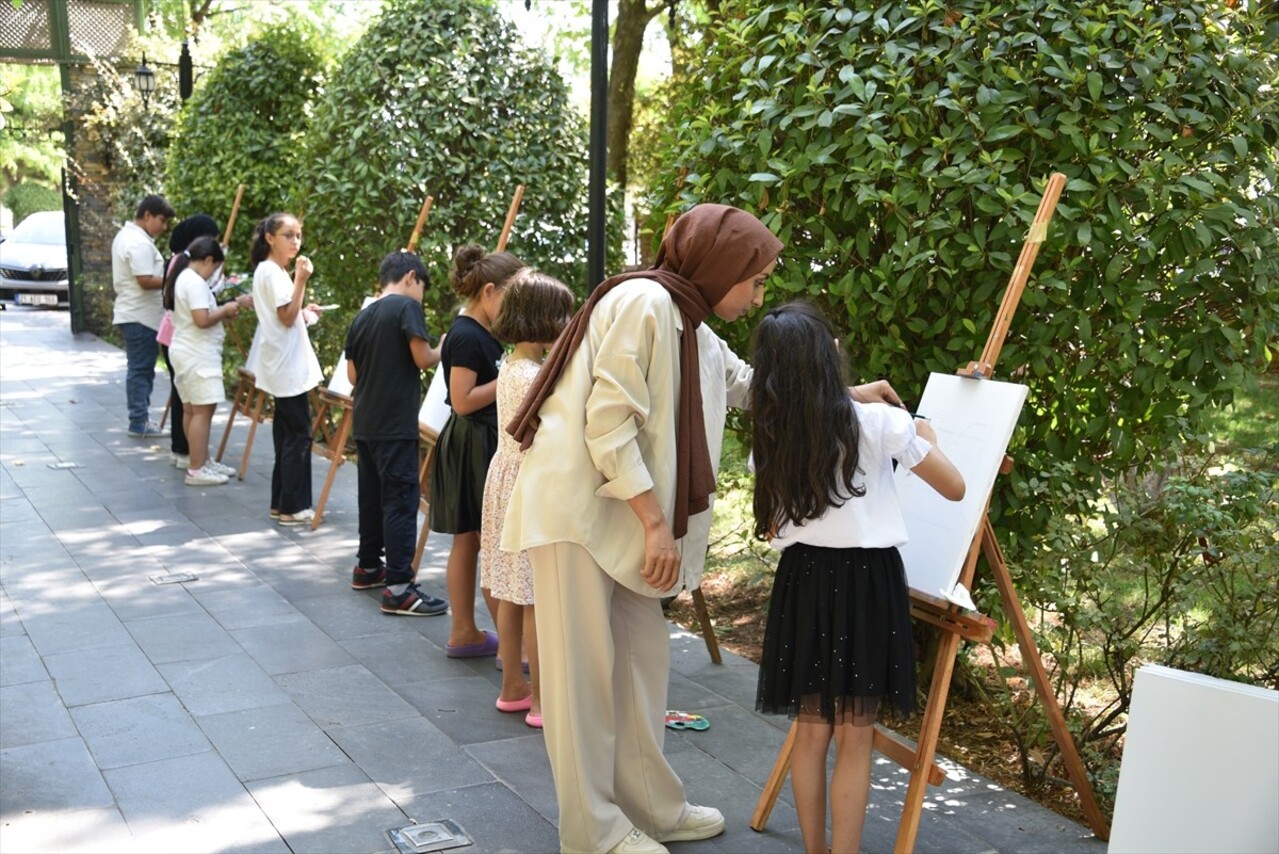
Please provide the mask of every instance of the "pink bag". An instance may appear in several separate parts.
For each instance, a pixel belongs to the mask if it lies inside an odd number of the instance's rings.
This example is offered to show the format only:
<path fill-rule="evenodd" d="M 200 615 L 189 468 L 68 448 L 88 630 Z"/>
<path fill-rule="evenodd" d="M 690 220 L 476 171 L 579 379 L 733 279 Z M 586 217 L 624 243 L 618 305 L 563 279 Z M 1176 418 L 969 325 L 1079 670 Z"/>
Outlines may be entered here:
<path fill-rule="evenodd" d="M 166 310 L 161 321 L 156 337 L 157 342 L 167 347 L 171 345 L 174 328 L 171 315 L 171 311 Z"/>

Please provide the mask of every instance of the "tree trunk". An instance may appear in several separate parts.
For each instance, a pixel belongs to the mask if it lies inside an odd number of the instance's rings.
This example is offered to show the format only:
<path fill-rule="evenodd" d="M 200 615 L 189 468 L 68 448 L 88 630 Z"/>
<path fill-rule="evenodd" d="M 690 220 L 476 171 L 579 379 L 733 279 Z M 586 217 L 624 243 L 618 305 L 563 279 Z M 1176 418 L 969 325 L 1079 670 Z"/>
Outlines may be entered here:
<path fill-rule="evenodd" d="M 652 9 L 648 7 L 646 0 L 618 0 L 618 12 L 612 44 L 613 53 L 610 71 L 607 111 L 607 170 L 618 184 L 625 188 L 628 176 L 629 139 L 632 130 L 636 74 L 646 28 L 649 22 L 662 7 L 660 0 L 654 0 Z"/>

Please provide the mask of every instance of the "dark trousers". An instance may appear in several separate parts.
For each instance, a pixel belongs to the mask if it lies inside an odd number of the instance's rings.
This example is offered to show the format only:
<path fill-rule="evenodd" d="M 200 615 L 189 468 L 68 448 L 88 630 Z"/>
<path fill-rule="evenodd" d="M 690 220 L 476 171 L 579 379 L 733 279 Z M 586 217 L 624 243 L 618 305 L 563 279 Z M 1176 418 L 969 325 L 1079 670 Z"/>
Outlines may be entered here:
<path fill-rule="evenodd" d="M 420 489 L 418 477 L 418 439 L 357 441 L 358 466 L 359 548 L 357 555 L 359 567 L 370 569 L 381 567 L 384 550 L 388 585 L 412 582 L 414 574 L 412 560 L 416 545 Z"/>
<path fill-rule="evenodd" d="M 170 355 L 169 347 L 160 344 L 160 350 L 166 362 L 171 385 L 170 408 L 171 452 L 183 456 L 189 455 L 189 446 L 183 423 L 184 413 L 183 402 L 174 383 L 175 372 Z"/>
<path fill-rule="evenodd" d="M 311 452 L 312 438 L 310 409 L 307 393 L 291 397 L 275 397 L 272 433 L 275 453 L 275 461 L 272 478 L 271 507 L 286 515 L 291 515 L 312 507 Z"/>

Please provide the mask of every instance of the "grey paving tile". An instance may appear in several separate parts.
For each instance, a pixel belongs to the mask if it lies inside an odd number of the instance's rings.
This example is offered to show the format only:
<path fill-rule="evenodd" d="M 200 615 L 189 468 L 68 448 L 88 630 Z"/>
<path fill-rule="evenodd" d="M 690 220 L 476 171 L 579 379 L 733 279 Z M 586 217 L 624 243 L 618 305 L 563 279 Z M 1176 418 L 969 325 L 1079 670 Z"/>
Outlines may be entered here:
<path fill-rule="evenodd" d="M 37 652 L 44 657 L 80 649 L 117 646 L 131 640 L 119 619 L 85 578 L 83 584 L 70 591 L 60 591 L 57 602 L 28 603 L 14 598 L 18 613 Z M 14 593 L 13 586 L 5 583 L 11 597 Z M 92 592 L 85 597 L 83 591 Z"/>
<path fill-rule="evenodd" d="M 342 750 L 296 705 L 288 703 L 200 717 L 196 720 L 216 749 L 242 781 L 282 776 L 350 762 Z"/>
<path fill-rule="evenodd" d="M 258 805 L 222 760 L 214 752 L 168 759 L 106 771 L 104 775 L 129 826 L 143 848 L 159 846 L 158 850 L 289 852 L 288 848 Z"/>
<path fill-rule="evenodd" d="M 469 745 L 465 748 L 466 752 L 546 819 L 554 823 L 558 823 L 558 807 L 551 769 L 544 738 L 541 733 L 530 730 L 531 734 L 525 737 Z"/>
<path fill-rule="evenodd" d="M 329 735 L 356 764 L 398 805 L 418 795 L 494 781 L 493 775 L 469 756 L 431 723 L 418 716 L 374 724 L 359 724 L 328 729 Z"/>
<path fill-rule="evenodd" d="M 82 650 L 46 656 L 44 661 L 65 704 L 70 707 L 151 694 L 168 692 L 169 687 L 135 643 Z"/>
<path fill-rule="evenodd" d="M 210 751 L 210 743 L 175 697 L 165 694 L 133 698 L 74 708 L 70 711 L 74 721 L 99 766 L 104 769 L 115 768 Z"/>
<path fill-rule="evenodd" d="M 479 675 L 396 686 L 396 691 L 437 727 L 461 746 L 509 738 L 526 737 L 530 733 L 520 714 L 502 714 L 493 707 L 498 693 L 491 682 Z"/>
<path fill-rule="evenodd" d="M 238 629 L 277 623 L 281 617 L 296 617 L 298 613 L 294 606 L 280 596 L 269 586 L 259 581 L 232 588 L 206 590 L 197 585 L 192 585 L 192 593 L 215 620 L 227 629 Z"/>
<path fill-rule="evenodd" d="M 390 847 L 384 831 L 410 823 L 399 808 L 355 766 L 346 765 L 266 780 L 247 783 L 249 791 L 295 854 L 342 852 L 382 852 Z"/>
<path fill-rule="evenodd" d="M 416 710 L 361 665 L 352 665 L 285 674 L 276 677 L 276 681 L 309 716 L 323 729 L 353 724 L 371 725 L 376 722 L 417 717 Z"/>
<path fill-rule="evenodd" d="M 405 812 L 419 823 L 447 818 L 453 819 L 477 841 L 477 849 L 487 851 L 526 851 L 549 852 L 559 850 L 558 834 L 554 826 L 507 787 L 498 782 L 423 795 L 403 806 Z"/>
<path fill-rule="evenodd" d="M 0 687 L 46 680 L 50 677 L 29 639 L 25 634 L 0 635 Z M 8 618 L 17 623 L 17 617 Z"/>
<path fill-rule="evenodd" d="M 713 691 L 700 682 L 689 678 L 680 673 L 672 671 L 669 678 L 667 706 L 672 709 L 678 709 L 693 712 L 698 712 L 711 709 L 731 703 L 732 701 Z"/>
<path fill-rule="evenodd" d="M 100 772 L 84 743 L 77 735 L 55 740 L 0 749 L 0 777 L 4 782 L 4 797 L 0 801 L 0 822 L 5 828 L 5 849 L 10 851 L 7 823 L 29 811 L 69 810 L 113 806 L 113 800 Z"/>
<path fill-rule="evenodd" d="M 685 785 L 686 796 L 691 803 L 708 805 L 719 809 L 725 816 L 726 829 L 724 834 L 712 840 L 696 843 L 696 850 L 713 850 L 725 852 L 803 850 L 796 813 L 788 801 L 779 799 L 771 812 L 767 826 L 767 836 L 762 837 L 749 828 L 749 822 L 761 792 L 760 786 L 736 773 L 712 756 L 699 750 L 678 752 L 669 757 L 672 766 Z"/>
<path fill-rule="evenodd" d="M 118 809 L 111 806 L 88 809 L 73 807 L 58 809 L 25 810 L 20 814 L 2 817 L 5 851 L 24 852 L 48 851 L 99 854 L 106 852 L 125 854 L 138 851 L 139 847 Z"/>
<path fill-rule="evenodd" d="M 239 652 L 219 657 L 158 664 L 158 668 L 176 695 L 191 714 L 197 716 L 217 714 L 264 706 L 290 703 L 290 699 L 248 654 Z"/>
<path fill-rule="evenodd" d="M 348 590 L 319 594 L 313 592 L 307 596 L 290 599 L 293 606 L 333 639 L 340 642 L 353 638 L 372 637 L 382 638 L 390 634 L 409 633 L 416 635 L 411 624 L 413 619 L 399 619 L 381 612 L 378 603 L 379 589 L 376 596 L 371 593 Z"/>
<path fill-rule="evenodd" d="M 11 497 L 0 500 L 0 535 L 8 527 L 34 524 L 43 526 L 43 521 L 36 509 L 25 497 Z"/>
<path fill-rule="evenodd" d="M 269 674 L 275 675 L 342 666 L 353 663 L 352 657 L 319 629 L 299 615 L 296 619 L 236 630 L 230 634 L 255 658 Z"/>
<path fill-rule="evenodd" d="M 467 674 L 458 661 L 447 658 L 443 649 L 433 644 L 416 632 L 406 630 L 399 632 L 388 632 L 377 635 L 343 640 L 341 645 L 372 672 L 389 685 L 396 686 L 440 679 L 456 678 Z M 409 618 L 400 619 L 383 614 L 375 609 L 376 616 L 398 623 L 408 622 Z"/>
<path fill-rule="evenodd" d="M 156 585 L 149 580 L 149 576 L 167 574 L 159 564 L 149 567 L 140 561 L 134 563 L 135 570 L 127 574 L 107 576 L 92 579 L 95 588 L 123 623 L 153 618 L 202 613 L 204 608 L 190 594 L 184 584 L 176 583 Z"/>
<path fill-rule="evenodd" d="M 26 635 L 25 629 L 22 625 L 21 620 L 12 601 L 5 591 L 2 584 L 0 584 L 0 638 L 3 638 Z"/>
<path fill-rule="evenodd" d="M 772 725 L 764 717 L 734 705 L 704 710 L 712 725 L 706 731 L 667 732 L 667 743 L 685 741 L 698 750 L 713 756 L 734 772 L 761 783 L 768 778 L 786 734 Z"/>
<path fill-rule="evenodd" d="M 50 679 L 0 687 L 0 720 L 4 721 L 0 729 L 0 748 L 4 748 L 67 738 L 77 734 L 67 710 Z"/>
<path fill-rule="evenodd" d="M 158 664 L 171 662 L 222 657 L 240 652 L 241 648 L 234 638 L 207 614 L 198 612 L 165 617 L 135 620 L 126 624 L 130 633 L 152 661 Z"/>

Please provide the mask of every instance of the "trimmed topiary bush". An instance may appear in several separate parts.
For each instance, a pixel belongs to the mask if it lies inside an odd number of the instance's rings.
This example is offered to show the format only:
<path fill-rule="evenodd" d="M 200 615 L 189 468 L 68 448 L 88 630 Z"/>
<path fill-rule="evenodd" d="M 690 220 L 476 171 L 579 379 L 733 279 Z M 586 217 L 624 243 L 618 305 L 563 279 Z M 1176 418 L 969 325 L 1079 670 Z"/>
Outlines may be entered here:
<path fill-rule="evenodd" d="M 508 248 L 522 259 L 582 290 L 586 247 L 586 139 L 583 123 L 569 106 L 567 88 L 549 58 L 521 47 L 515 30 L 489 6 L 464 0 L 402 0 L 391 3 L 343 60 L 314 116 L 303 175 L 306 244 L 302 250 L 316 260 L 316 293 L 344 307 L 338 318 L 329 316 L 313 331 L 326 366 L 335 363 L 347 320 L 375 286 L 379 261 L 388 251 L 405 246 L 425 195 L 434 195 L 434 205 L 419 247 L 431 269 L 433 286 L 426 294 L 431 331 L 442 332 L 454 301 L 445 279 L 452 246 L 467 242 L 494 246 L 517 184 L 527 185 L 523 203 Z"/>

